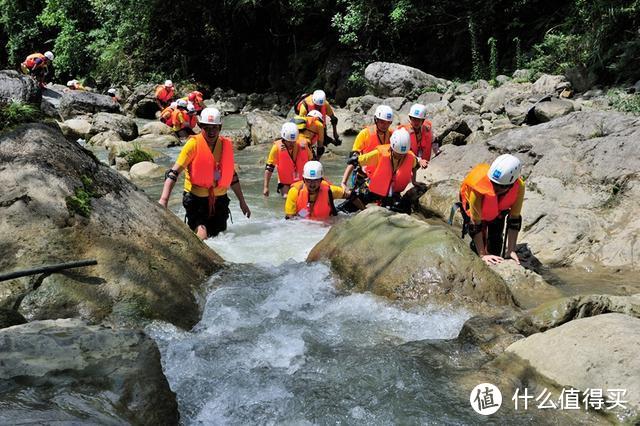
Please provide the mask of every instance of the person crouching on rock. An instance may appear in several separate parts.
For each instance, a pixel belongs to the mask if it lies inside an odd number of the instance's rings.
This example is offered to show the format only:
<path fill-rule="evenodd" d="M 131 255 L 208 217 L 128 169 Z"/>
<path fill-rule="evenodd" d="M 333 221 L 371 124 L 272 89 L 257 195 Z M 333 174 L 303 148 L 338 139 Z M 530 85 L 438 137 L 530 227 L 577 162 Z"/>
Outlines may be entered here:
<path fill-rule="evenodd" d="M 332 200 L 345 198 L 350 194 L 338 186 L 332 185 L 323 178 L 323 169 L 322 164 L 318 161 L 309 161 L 304 165 L 303 174 L 303 181 L 296 182 L 291 187 L 287 195 L 285 206 L 285 218 L 289 219 L 297 216 L 298 217 L 317 220 L 323 220 L 338 214 Z"/>
<path fill-rule="evenodd" d="M 160 117 L 160 121 L 170 127 L 173 127 L 173 114 L 174 112 L 177 108 L 177 102 L 174 101 L 167 107 L 161 111 Z"/>
<path fill-rule="evenodd" d="M 171 80 L 166 80 L 164 85 L 158 85 L 155 90 L 155 100 L 159 110 L 161 111 L 169 105 L 170 105 L 174 98 L 174 88 L 173 84 Z"/>
<path fill-rule="evenodd" d="M 390 139 L 390 144 L 379 145 L 373 150 L 366 154 L 360 155 L 353 155 L 348 161 L 349 166 L 366 166 L 369 171 L 369 180 L 355 191 L 356 198 L 353 203 L 361 209 L 369 203 L 375 202 L 394 211 L 410 214 L 411 208 L 410 201 L 400 195 L 413 179 L 414 171 L 417 166 L 417 158 L 410 149 L 411 143 L 410 136 L 406 129 L 402 128 L 393 132 Z"/>
<path fill-rule="evenodd" d="M 159 203 L 166 208 L 171 193 L 180 173 L 185 170 L 183 205 L 186 211 L 187 225 L 203 240 L 209 237 L 213 237 L 226 230 L 229 216 L 229 199 L 227 195 L 228 187 L 232 189 L 239 201 L 241 210 L 246 217 L 250 217 L 251 213 L 245 201 L 238 177 L 234 169 L 233 144 L 231 140 L 220 135 L 222 120 L 220 111 L 214 108 L 204 108 L 198 120 L 201 133 L 190 138 L 182 149 L 173 167 L 166 172 L 164 186 Z"/>
<path fill-rule="evenodd" d="M 302 177 L 302 172 L 305 164 L 312 159 L 312 154 L 309 141 L 299 133 L 297 126 L 291 122 L 285 122 L 281 129 L 281 138 L 274 141 L 266 162 L 264 177 L 263 194 L 265 197 L 269 197 L 269 183 L 275 168 L 277 168 L 279 181 L 277 191 L 285 198 L 292 183 L 299 181 Z"/>
<path fill-rule="evenodd" d="M 478 254 L 486 264 L 497 264 L 502 262 L 504 258 L 510 258 L 519 263 L 519 259 L 516 253 L 516 244 L 522 221 L 521 214 L 525 191 L 524 181 L 520 178 L 521 168 L 521 162 L 516 156 L 505 154 L 498 157 L 491 165 L 484 163 L 475 166 L 463 181 L 460 189 L 461 211 L 463 215 L 464 227 L 472 239 L 471 246 L 472 250 Z M 503 233 L 506 218 L 507 228 L 506 241 L 503 242 Z"/>
<path fill-rule="evenodd" d="M 21 64 L 21 70 L 23 74 L 32 76 L 38 83 L 40 88 L 44 87 L 49 71 L 48 65 L 54 60 L 54 55 L 51 51 L 47 51 L 43 54 L 38 52 L 30 55 Z"/>

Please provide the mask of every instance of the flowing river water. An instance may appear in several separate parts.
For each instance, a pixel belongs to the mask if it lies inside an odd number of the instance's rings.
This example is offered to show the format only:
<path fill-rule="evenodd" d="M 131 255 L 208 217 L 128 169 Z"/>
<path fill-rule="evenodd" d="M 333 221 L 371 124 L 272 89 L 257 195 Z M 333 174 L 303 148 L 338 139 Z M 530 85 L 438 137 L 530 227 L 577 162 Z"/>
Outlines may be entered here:
<path fill-rule="evenodd" d="M 502 410 L 488 418 L 476 414 L 469 405 L 470 387 L 465 385 L 477 365 L 478 351 L 445 340 L 455 338 L 470 314 L 464 310 L 432 306 L 408 307 L 370 294 L 342 293 L 335 289 L 338 279 L 325 264 L 304 262 L 308 252 L 328 232 L 330 225 L 299 220 L 284 221 L 283 200 L 275 194 L 275 176 L 272 182 L 272 195 L 266 200 L 262 195 L 263 160 L 268 147 L 246 149 L 236 154 L 245 196 L 252 211 L 251 219 L 243 218 L 234 195 L 230 192 L 233 222 L 225 233 L 205 242 L 226 260 L 229 265 L 209 279 L 201 320 L 192 330 L 184 331 L 166 323 L 155 322 L 145 330 L 158 342 L 166 377 L 177 396 L 182 424 L 473 424 L 488 421 L 492 423 L 578 424 L 570 417 L 545 412 Z M 351 141 L 345 141 L 344 146 L 324 161 L 328 178 L 338 182 Z M 157 182 L 137 182 L 155 201 L 162 186 Z M 178 186 L 174 191 L 170 207 L 182 219 L 181 192 Z M 180 147 L 167 149 L 166 166 L 175 159 Z"/>

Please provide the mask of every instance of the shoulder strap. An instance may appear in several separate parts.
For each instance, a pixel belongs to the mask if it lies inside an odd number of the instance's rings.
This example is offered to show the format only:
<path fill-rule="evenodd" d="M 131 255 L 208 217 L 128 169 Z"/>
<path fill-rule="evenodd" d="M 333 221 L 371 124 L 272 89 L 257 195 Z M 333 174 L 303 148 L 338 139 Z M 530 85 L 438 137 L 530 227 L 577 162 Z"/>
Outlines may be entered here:
<path fill-rule="evenodd" d="M 331 186 L 330 184 L 327 185 L 328 193 L 328 197 L 330 205 L 331 212 L 330 213 L 331 216 L 337 216 L 338 214 L 337 210 L 334 204 L 334 199 L 332 191 Z M 326 182 L 324 179 L 322 180 Z"/>

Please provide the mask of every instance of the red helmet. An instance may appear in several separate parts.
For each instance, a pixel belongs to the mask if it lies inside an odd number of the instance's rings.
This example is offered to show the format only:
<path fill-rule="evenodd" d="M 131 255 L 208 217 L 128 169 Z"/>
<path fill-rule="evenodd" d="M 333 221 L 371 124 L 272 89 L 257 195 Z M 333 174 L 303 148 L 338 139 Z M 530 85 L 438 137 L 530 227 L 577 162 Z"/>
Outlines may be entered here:
<path fill-rule="evenodd" d="M 188 100 L 192 102 L 196 99 L 196 93 L 192 92 L 188 94 Z"/>

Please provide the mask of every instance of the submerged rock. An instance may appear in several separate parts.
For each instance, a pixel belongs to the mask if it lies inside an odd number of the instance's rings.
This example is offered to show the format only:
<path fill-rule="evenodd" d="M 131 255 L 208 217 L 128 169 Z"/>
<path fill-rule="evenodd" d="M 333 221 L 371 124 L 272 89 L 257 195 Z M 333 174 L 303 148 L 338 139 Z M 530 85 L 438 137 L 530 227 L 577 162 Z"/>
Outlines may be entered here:
<path fill-rule="evenodd" d="M 452 304 L 466 307 L 472 311 L 515 306 L 511 293 L 502 279 L 488 268 L 466 245 L 462 240 L 445 227 L 437 225 L 431 225 L 406 215 L 393 213 L 383 208 L 371 207 L 351 218 L 332 227 L 324 239 L 314 247 L 308 257 L 308 261 L 326 259 L 330 261 L 332 268 L 343 278 L 345 286 L 361 291 L 368 291 L 393 299 Z"/>
<path fill-rule="evenodd" d="M 30 423 L 90 423 L 107 424 L 121 423 L 147 425 L 164 425 L 177 424 L 179 417 L 176 400 L 162 371 L 159 352 L 153 340 L 140 331 L 111 329 L 97 326 L 88 326 L 76 319 L 37 321 L 0 330 L 0 374 L 3 383 L 2 402 L 0 406 L 0 418 L 18 420 Z"/>
<path fill-rule="evenodd" d="M 199 307 L 196 297 L 205 278 L 221 266 L 222 260 L 204 244 L 174 215 L 164 209 L 116 172 L 101 163 L 78 144 L 67 141 L 57 129 L 40 123 L 21 126 L 0 136 L 0 155 L 12 166 L 0 170 L 0 183 L 3 188 L 0 198 L 0 270 L 10 271 L 54 263 L 95 258 L 99 265 L 57 273 L 15 279 L 3 283 L 3 288 L 11 288 L 10 292 L 0 294 L 0 306 L 15 307 L 29 320 L 80 317 L 92 323 L 106 322 L 139 324 L 152 319 L 161 319 L 185 328 L 193 326 L 199 320 Z"/>

